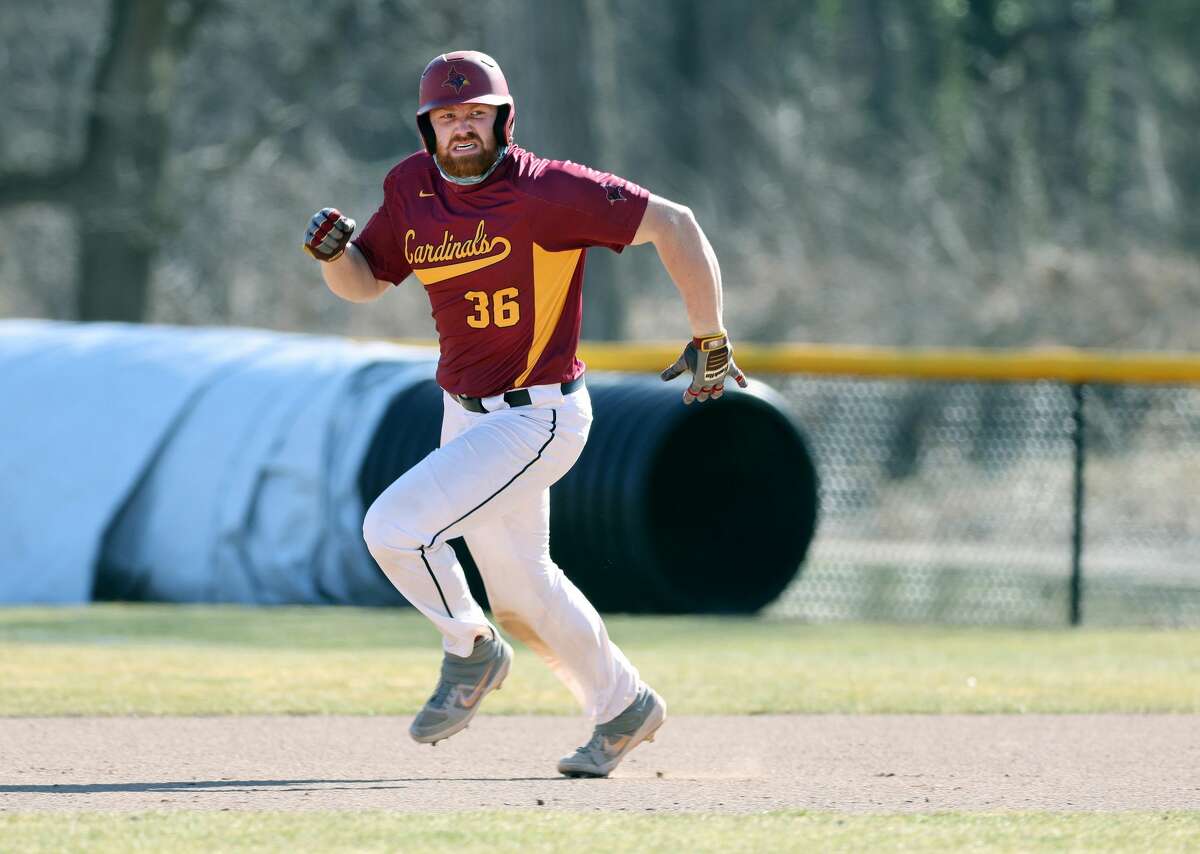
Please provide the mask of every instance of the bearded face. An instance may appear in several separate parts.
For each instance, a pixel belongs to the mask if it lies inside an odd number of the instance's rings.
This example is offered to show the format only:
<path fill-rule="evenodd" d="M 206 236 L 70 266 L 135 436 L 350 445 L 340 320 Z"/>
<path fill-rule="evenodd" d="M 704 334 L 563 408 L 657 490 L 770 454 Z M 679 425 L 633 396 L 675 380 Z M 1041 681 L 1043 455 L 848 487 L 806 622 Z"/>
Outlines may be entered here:
<path fill-rule="evenodd" d="M 458 135 L 445 145 L 439 141 L 436 158 L 443 171 L 452 177 L 465 178 L 475 177 L 482 174 L 495 162 L 498 152 L 498 147 L 492 134 L 492 139 L 486 140 L 471 132 L 463 135 Z"/>
<path fill-rule="evenodd" d="M 436 159 L 442 170 L 449 176 L 459 178 L 469 178 L 481 175 L 494 164 L 498 153 L 498 145 L 495 134 L 494 125 L 497 110 L 495 106 L 479 104 L 459 104 L 432 110 L 431 119 L 437 140 Z"/>

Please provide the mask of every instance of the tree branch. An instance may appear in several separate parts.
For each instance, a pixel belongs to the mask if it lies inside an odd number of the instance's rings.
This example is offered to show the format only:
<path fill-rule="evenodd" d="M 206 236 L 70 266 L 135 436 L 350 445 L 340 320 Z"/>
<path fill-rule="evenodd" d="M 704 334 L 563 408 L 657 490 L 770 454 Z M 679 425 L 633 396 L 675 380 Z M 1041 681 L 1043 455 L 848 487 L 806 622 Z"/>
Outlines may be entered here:
<path fill-rule="evenodd" d="M 23 173 L 11 172 L 0 173 L 0 206 L 7 206 L 21 203 L 34 202 L 69 203 L 73 197 L 72 186 L 80 172 L 77 166 L 67 166 L 52 171 Z"/>

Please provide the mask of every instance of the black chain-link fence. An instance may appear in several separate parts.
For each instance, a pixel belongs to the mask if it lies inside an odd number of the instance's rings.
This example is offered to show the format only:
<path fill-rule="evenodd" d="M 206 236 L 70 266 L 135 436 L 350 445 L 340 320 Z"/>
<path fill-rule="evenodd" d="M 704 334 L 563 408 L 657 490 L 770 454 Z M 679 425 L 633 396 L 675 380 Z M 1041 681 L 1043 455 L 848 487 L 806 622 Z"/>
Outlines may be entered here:
<path fill-rule="evenodd" d="M 770 615 L 815 620 L 864 619 L 1044 625 L 1068 624 L 1075 607 L 1084 624 L 1200 625 L 1200 387 L 931 381 L 778 376 L 765 379 L 785 394 L 806 431 L 820 477 L 820 521 L 801 575 L 767 611 Z M 1080 582 L 1072 603 L 1072 573 L 1077 565 Z"/>

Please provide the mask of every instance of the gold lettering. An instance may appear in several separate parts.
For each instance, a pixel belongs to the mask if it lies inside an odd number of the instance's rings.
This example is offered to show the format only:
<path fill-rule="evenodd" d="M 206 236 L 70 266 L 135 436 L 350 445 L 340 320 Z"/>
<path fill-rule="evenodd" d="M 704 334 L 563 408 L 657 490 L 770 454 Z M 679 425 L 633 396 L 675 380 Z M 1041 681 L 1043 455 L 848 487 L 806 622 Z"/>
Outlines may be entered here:
<path fill-rule="evenodd" d="M 486 234 L 486 222 L 480 219 L 473 237 L 467 240 L 456 240 L 448 230 L 444 231 L 440 242 L 436 245 L 429 243 L 416 243 L 416 232 L 412 228 L 406 231 L 404 241 L 404 252 L 407 262 L 411 265 L 433 263 L 441 263 L 488 255 L 492 252 L 496 242 Z"/>

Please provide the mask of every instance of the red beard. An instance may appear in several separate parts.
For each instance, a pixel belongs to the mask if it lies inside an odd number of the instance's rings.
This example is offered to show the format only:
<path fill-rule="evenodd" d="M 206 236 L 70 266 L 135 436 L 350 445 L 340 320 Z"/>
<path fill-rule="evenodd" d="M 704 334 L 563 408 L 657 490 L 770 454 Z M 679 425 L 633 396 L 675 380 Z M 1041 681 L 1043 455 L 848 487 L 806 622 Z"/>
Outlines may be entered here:
<path fill-rule="evenodd" d="M 448 148 L 439 145 L 435 157 L 443 172 L 452 177 L 461 178 L 475 177 L 483 174 L 495 162 L 498 152 L 498 147 L 494 142 L 490 147 L 475 135 L 468 138 L 453 139 L 450 146 L 472 141 L 479 143 L 479 150 L 471 155 L 451 156 Z"/>

